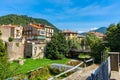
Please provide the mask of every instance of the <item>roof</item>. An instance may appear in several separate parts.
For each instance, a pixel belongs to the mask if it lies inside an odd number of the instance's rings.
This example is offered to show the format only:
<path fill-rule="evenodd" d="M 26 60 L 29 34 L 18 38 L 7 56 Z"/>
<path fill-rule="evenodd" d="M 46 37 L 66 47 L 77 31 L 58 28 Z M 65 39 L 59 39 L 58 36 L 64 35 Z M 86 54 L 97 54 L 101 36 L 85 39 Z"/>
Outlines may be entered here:
<path fill-rule="evenodd" d="M 65 30 L 61 32 L 63 33 L 67 33 L 78 34 L 77 32 L 73 32 L 69 30 Z"/>
<path fill-rule="evenodd" d="M 46 25 L 44 26 L 47 28 L 53 28 L 53 27 Z"/>
<path fill-rule="evenodd" d="M 8 24 L 10 25 L 1 25 L 0 27 L 2 28 L 6 28 L 4 27 L 9 28 L 13 28 L 18 27 L 18 25 L 14 25 Z"/>
<path fill-rule="evenodd" d="M 39 24 L 35 24 L 31 23 L 29 25 L 35 28 L 43 28 L 43 25 Z"/>
<path fill-rule="evenodd" d="M 104 37 L 104 34 L 103 34 L 99 32 L 89 32 L 99 37 Z"/>

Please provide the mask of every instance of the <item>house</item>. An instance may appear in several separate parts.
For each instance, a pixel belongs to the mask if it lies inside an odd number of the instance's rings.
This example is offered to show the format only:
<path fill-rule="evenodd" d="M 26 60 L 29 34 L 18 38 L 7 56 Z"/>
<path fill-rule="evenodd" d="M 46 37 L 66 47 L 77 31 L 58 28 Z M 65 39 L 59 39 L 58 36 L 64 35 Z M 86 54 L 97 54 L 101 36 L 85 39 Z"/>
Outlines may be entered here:
<path fill-rule="evenodd" d="M 99 38 L 102 39 L 104 36 L 105 35 L 99 32 L 90 32 L 90 34 L 94 34 L 95 35 Z"/>
<path fill-rule="evenodd" d="M 51 36 L 52 36 L 54 32 L 54 28 L 52 27 L 40 24 L 30 23 L 30 24 L 24 27 L 23 32 L 23 36 L 27 39 L 25 40 L 29 40 L 41 42 L 46 42 L 51 40 Z"/>
<path fill-rule="evenodd" d="M 23 27 L 22 26 L 14 25 L 8 24 L 10 25 L 1 25 L 0 27 L 1 33 L 2 31 L 1 39 L 4 41 L 8 42 L 8 39 L 9 37 L 13 37 L 15 39 L 22 39 L 22 33 Z"/>
<path fill-rule="evenodd" d="M 69 30 L 65 30 L 61 32 L 61 33 L 65 35 L 67 41 L 68 40 L 75 38 L 73 37 L 78 37 L 78 33 L 77 32 L 73 32 Z"/>

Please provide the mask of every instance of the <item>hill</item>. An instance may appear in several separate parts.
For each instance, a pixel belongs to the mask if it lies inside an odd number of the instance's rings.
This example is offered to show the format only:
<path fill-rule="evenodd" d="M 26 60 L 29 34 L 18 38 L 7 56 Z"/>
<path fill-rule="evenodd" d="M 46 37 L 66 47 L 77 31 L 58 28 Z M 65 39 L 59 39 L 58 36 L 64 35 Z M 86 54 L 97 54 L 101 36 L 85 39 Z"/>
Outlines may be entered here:
<path fill-rule="evenodd" d="M 8 14 L 10 15 L 2 16 L 0 18 L 0 22 L 1 26 L 3 24 L 8 24 L 21 25 L 23 26 L 28 24 L 31 23 L 38 23 L 50 26 L 54 27 L 55 32 L 58 32 L 60 30 L 55 27 L 57 26 L 55 26 L 46 20 L 41 18 L 35 18 L 29 17 L 25 15 L 20 15 L 12 14 Z"/>
<path fill-rule="evenodd" d="M 107 29 L 106 27 L 101 27 L 95 30 L 93 31 L 99 32 L 105 34 Z"/>
<path fill-rule="evenodd" d="M 86 33 L 91 32 L 101 32 L 99 33 L 105 34 L 107 29 L 107 27 L 101 27 L 95 30 L 87 31 L 89 32 L 79 33 L 82 35 L 86 35 Z"/>

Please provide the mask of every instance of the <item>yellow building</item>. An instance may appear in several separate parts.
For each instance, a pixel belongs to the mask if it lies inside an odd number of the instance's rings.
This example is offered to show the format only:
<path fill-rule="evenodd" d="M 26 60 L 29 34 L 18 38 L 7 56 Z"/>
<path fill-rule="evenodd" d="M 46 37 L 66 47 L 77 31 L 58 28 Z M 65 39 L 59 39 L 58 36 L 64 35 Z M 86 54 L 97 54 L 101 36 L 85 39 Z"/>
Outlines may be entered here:
<path fill-rule="evenodd" d="M 73 37 L 78 37 L 78 33 L 77 32 L 73 32 L 69 30 L 65 30 L 61 32 L 61 33 L 65 35 L 67 41 L 68 40 L 75 38 Z"/>
<path fill-rule="evenodd" d="M 66 40 L 69 40 L 74 39 L 72 38 L 79 40 L 77 41 L 81 43 L 81 40 L 85 37 L 81 35 L 80 35 L 76 32 L 75 32 L 68 30 L 63 30 L 65 31 L 60 32 L 65 35 Z"/>

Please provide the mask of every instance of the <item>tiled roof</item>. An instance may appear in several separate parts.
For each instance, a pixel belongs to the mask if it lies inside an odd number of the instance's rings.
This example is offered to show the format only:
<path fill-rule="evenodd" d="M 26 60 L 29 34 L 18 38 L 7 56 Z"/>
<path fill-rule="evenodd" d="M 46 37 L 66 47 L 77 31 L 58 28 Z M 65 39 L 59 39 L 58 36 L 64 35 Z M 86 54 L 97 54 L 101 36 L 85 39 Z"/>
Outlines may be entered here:
<path fill-rule="evenodd" d="M 99 37 L 104 37 L 104 34 L 103 34 L 99 32 L 89 32 Z"/>
<path fill-rule="evenodd" d="M 29 25 L 36 28 L 46 28 L 44 27 L 49 28 L 53 28 L 53 27 L 45 25 L 40 24 L 30 23 Z"/>
<path fill-rule="evenodd" d="M 39 24 L 35 24 L 31 23 L 29 25 L 35 28 L 43 28 L 43 25 Z"/>

